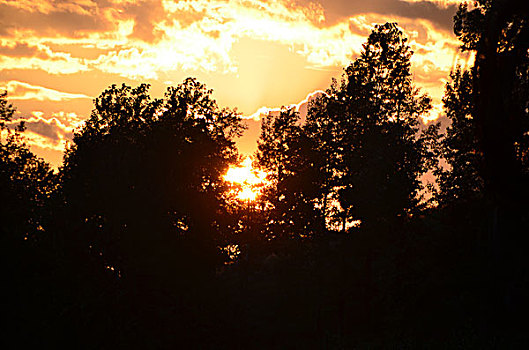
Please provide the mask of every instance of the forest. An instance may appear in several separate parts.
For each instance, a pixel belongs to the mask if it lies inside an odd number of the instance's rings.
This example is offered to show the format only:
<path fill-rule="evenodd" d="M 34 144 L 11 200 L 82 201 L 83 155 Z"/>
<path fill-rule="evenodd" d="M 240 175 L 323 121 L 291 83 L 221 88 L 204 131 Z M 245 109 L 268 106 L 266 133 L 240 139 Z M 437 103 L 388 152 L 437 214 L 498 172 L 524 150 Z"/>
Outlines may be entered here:
<path fill-rule="evenodd" d="M 362 52 L 324 92 L 310 104 L 306 118 L 288 106 L 263 119 L 253 166 L 267 174 L 267 181 L 254 200 L 242 200 L 235 195 L 240 186 L 223 179 L 229 168 L 242 160 L 234 141 L 246 128 L 237 109 L 219 108 L 207 86 L 192 77 L 167 90 L 163 98 L 151 98 L 148 83 L 136 87 L 111 85 L 95 99 L 91 115 L 75 134 L 57 171 L 31 151 L 24 138 L 24 123 L 10 129 L 15 111 L 6 92 L 0 94 L 0 230 L 4 300 L 3 348 L 154 349 L 223 349 L 524 348 L 529 345 L 529 244 L 529 2 L 478 0 L 475 6 L 460 5 L 452 26 L 463 50 L 475 54 L 472 68 L 455 67 L 447 79 L 443 100 L 444 112 L 450 123 L 423 123 L 421 118 L 432 110 L 432 99 L 415 86 L 411 69 L 412 51 L 406 36 L 395 22 L 376 25 L 364 43 Z"/>

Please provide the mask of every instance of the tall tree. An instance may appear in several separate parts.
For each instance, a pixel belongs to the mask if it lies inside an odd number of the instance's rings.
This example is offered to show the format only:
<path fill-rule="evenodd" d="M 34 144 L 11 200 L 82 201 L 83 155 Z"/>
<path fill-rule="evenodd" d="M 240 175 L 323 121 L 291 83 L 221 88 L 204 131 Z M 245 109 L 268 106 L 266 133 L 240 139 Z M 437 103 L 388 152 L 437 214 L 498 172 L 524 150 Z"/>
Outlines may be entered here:
<path fill-rule="evenodd" d="M 476 52 L 474 87 L 474 114 L 477 130 L 477 136 L 484 159 L 484 178 L 489 196 L 501 207 L 519 208 L 526 201 L 527 145 L 527 132 L 529 128 L 529 101 L 527 97 L 529 93 L 529 6 L 527 2 L 500 0 L 478 0 L 472 10 L 466 5 L 461 5 L 454 19 L 454 31 L 461 41 L 463 50 L 472 50 Z"/>
<path fill-rule="evenodd" d="M 326 160 L 321 158 L 301 124 L 299 113 L 292 108 L 282 108 L 278 115 L 270 114 L 263 119 L 258 147 L 257 158 L 262 169 L 268 172 L 271 184 L 264 196 L 264 206 L 267 216 L 266 230 L 269 237 L 307 237 L 321 231 L 324 227 L 323 215 L 319 207 L 319 201 L 321 189 L 321 177 L 318 173 L 321 162 Z"/>
<path fill-rule="evenodd" d="M 426 171 L 425 157 L 428 151 L 428 138 L 435 134 L 433 128 L 427 133 L 419 134 L 419 117 L 428 112 L 431 107 L 430 98 L 425 95 L 420 96 L 412 81 L 410 67 L 411 50 L 405 37 L 395 23 L 387 23 L 383 25 L 377 25 L 368 38 L 359 57 L 347 67 L 341 83 L 334 82 L 321 102 L 310 110 L 307 120 L 314 130 L 321 130 L 314 136 L 324 144 L 333 144 L 334 150 L 326 152 L 334 168 L 331 172 L 335 178 L 334 185 L 344 222 L 351 219 L 360 219 L 365 224 L 381 222 L 403 215 L 416 206 L 418 202 L 417 194 L 420 188 L 419 176 Z"/>
<path fill-rule="evenodd" d="M 486 242 L 487 252 L 494 253 L 486 256 L 491 268 L 487 270 L 487 278 L 492 290 L 490 303 L 494 309 L 487 321 L 497 328 L 504 327 L 516 330 L 529 309 L 529 303 L 526 297 L 529 290 L 529 282 L 527 275 L 529 264 L 526 250 L 529 213 L 529 165 L 528 161 L 529 147 L 529 3 L 524 1 L 492 0 L 478 0 L 472 10 L 465 5 L 461 5 L 454 20 L 454 31 L 462 42 L 462 50 L 474 50 L 476 55 L 473 80 L 474 106 L 473 115 L 479 147 L 483 155 L 483 174 L 485 194 L 492 203 L 493 211 L 485 217 L 490 218 L 489 237 Z"/>
<path fill-rule="evenodd" d="M 464 205 L 484 199 L 484 181 L 482 176 L 483 166 L 483 157 L 477 136 L 477 128 L 474 116 L 473 75 L 471 70 L 463 71 L 458 66 L 450 75 L 451 81 L 446 84 L 443 100 L 445 113 L 451 124 L 446 128 L 446 133 L 440 142 L 440 157 L 445 161 L 448 168 L 441 166 L 436 170 L 437 180 L 439 187 L 436 198 L 440 206 L 450 206 L 455 204 Z"/>

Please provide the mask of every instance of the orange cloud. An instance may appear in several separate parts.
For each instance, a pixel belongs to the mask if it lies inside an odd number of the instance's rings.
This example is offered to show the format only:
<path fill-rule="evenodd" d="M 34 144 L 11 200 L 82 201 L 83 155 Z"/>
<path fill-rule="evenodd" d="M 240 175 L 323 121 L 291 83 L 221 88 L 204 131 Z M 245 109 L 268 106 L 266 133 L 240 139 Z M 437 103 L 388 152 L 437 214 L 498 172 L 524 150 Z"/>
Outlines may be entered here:
<path fill-rule="evenodd" d="M 92 98 L 83 94 L 78 94 L 62 92 L 55 90 L 18 81 L 14 80 L 0 83 L 0 89 L 8 91 L 9 100 L 20 100 L 57 101 L 55 102 L 74 99 L 85 98 Z"/>
<path fill-rule="evenodd" d="M 195 70 L 236 72 L 237 66 L 230 54 L 233 44 L 241 38 L 249 38 L 267 40 L 291 46 L 293 51 L 306 57 L 308 61 L 316 66 L 344 65 L 354 52 L 353 48 L 360 45 L 362 37 L 350 31 L 349 24 L 344 22 L 329 28 L 318 26 L 325 17 L 321 5 L 296 6 L 289 2 L 279 1 L 251 1 L 231 2 L 219 0 L 205 1 L 153 1 L 136 4 L 121 1 L 112 3 L 119 8 L 101 7 L 92 1 L 67 1 L 58 6 L 52 1 L 33 2 L 29 1 L 16 2 L 0 0 L 2 4 L 37 15 L 47 16 L 55 12 L 63 12 L 72 18 L 72 22 L 64 21 L 75 35 L 59 35 L 36 25 L 48 18 L 36 18 L 33 22 L 18 25 L 4 41 L 10 45 L 38 45 L 39 50 L 47 52 L 51 59 L 45 60 L 35 57 L 15 60 L 5 56 L 0 56 L 3 66 L 10 69 L 30 68 L 41 69 L 53 74 L 71 74 L 79 71 L 94 70 L 116 73 L 126 77 L 157 78 L 160 72 L 181 69 L 191 71 Z M 109 51 L 93 61 L 73 58 L 68 52 L 56 52 L 49 50 L 50 44 L 67 44 L 92 45 L 96 47 L 106 47 Z M 92 16 L 95 21 L 105 20 L 105 29 L 97 31 L 98 26 L 94 23 L 94 28 L 75 27 L 73 20 L 77 15 Z M 35 31 L 33 27 L 38 28 L 40 32 Z"/>
<path fill-rule="evenodd" d="M 97 3 L 90 0 L 82 0 L 56 1 L 46 1 L 38 0 L 40 1 L 30 0 L 0 0 L 0 4 L 7 5 L 22 10 L 34 13 L 36 12 L 44 14 L 48 14 L 52 12 L 67 12 L 81 14 L 91 14 L 97 11 Z"/>
<path fill-rule="evenodd" d="M 115 0 L 106 4 L 87 0 L 71 0 L 58 3 L 52 1 L 0 0 L 0 4 L 36 14 L 47 15 L 54 12 L 62 12 L 73 18 L 68 24 L 76 35 L 51 35 L 33 30 L 31 23 L 18 24 L 17 29 L 2 41 L 4 46 L 24 48 L 28 46 L 42 54 L 37 57 L 11 57 L 0 49 L 0 64 L 7 69 L 41 69 L 52 74 L 70 74 L 86 71 L 100 71 L 134 79 L 157 79 L 163 74 L 182 70 L 188 72 L 222 72 L 226 74 L 238 74 L 238 63 L 232 52 L 233 45 L 242 39 L 249 38 L 288 46 L 292 53 L 305 58 L 311 68 L 344 67 L 361 51 L 361 46 L 374 23 L 397 21 L 405 29 L 418 35 L 414 42 L 418 49 L 415 62 L 424 63 L 428 70 L 441 67 L 443 72 L 447 72 L 447 61 L 452 62 L 458 48 L 452 33 L 436 29 L 429 21 L 374 13 L 358 13 L 350 15 L 331 25 L 325 25 L 325 11 L 321 4 L 310 2 L 303 6 L 291 1 L 274 0 L 270 1 L 258 0 L 231 1 L 221 0 L 198 0 L 176 1 L 170 0 L 133 2 Z M 107 51 L 96 58 L 74 57 L 65 47 L 63 52 L 50 49 L 60 44 L 99 48 Z M 92 28 L 75 27 L 76 21 L 72 20 L 80 15 L 98 21 L 104 21 L 105 25 L 101 28 L 94 22 Z M 420 51 L 431 57 L 422 59 Z M 453 0 L 445 0 L 443 4 L 452 4 Z"/>

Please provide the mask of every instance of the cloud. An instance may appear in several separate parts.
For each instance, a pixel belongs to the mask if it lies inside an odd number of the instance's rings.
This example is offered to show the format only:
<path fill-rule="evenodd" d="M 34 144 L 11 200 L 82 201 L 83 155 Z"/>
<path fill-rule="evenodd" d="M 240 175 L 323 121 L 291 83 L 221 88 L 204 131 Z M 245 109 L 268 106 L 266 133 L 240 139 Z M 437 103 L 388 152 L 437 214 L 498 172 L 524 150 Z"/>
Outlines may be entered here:
<path fill-rule="evenodd" d="M 52 59 L 28 58 L 24 60 L 15 60 L 0 56 L 0 61 L 5 68 L 18 69 L 27 66 L 44 70 L 52 74 L 71 74 L 79 71 L 96 70 L 115 73 L 132 78 L 157 78 L 160 72 L 182 69 L 187 71 L 200 70 L 208 72 L 221 71 L 228 73 L 237 71 L 237 66 L 230 54 L 233 44 L 242 38 L 262 39 L 287 45 L 295 52 L 307 58 L 310 63 L 317 66 L 343 65 L 349 60 L 361 43 L 362 36 L 352 32 L 349 22 L 340 23 L 328 28 L 319 26 L 324 17 L 322 7 L 317 5 L 297 6 L 290 2 L 249 0 L 237 2 L 219 0 L 205 1 L 145 1 L 135 4 L 128 2 L 113 2 L 112 7 L 89 1 L 60 2 L 60 7 L 49 1 L 32 2 L 28 1 L 17 2 L 0 0 L 8 12 L 6 26 L 10 32 L 3 41 L 11 46 L 20 45 L 39 45 L 39 50 L 46 50 L 53 44 L 68 44 L 90 45 L 107 48 L 108 52 L 93 60 L 73 58 L 68 52 L 47 52 Z M 61 19 L 49 17 L 61 15 Z"/>
<path fill-rule="evenodd" d="M 50 74 L 71 74 L 79 72 L 87 71 L 90 69 L 79 59 L 73 58 L 68 54 L 54 54 L 54 57 L 47 59 L 39 57 L 18 57 L 0 56 L 0 66 L 6 67 L 3 69 L 8 69 L 12 70 L 19 69 L 29 69 L 42 70 Z"/>
<path fill-rule="evenodd" d="M 15 57 L 27 57 L 27 56 L 31 57 L 36 55 L 39 51 L 38 47 L 34 46 L 30 46 L 29 44 L 25 43 L 13 43 L 13 46 L 3 46 L 0 41 L 0 55 Z"/>
<path fill-rule="evenodd" d="M 0 4 L 8 5 L 8 6 L 32 13 L 38 12 L 36 13 L 48 14 L 52 12 L 66 12 L 80 14 L 88 14 L 96 12 L 97 6 L 96 2 L 89 0 L 50 1 L 19 0 L 0 0 Z"/>
<path fill-rule="evenodd" d="M 62 135 L 67 135 L 71 139 L 71 132 L 65 133 L 66 127 L 55 118 L 48 119 L 38 118 L 34 118 L 25 119 L 25 124 L 29 131 L 42 136 L 51 140 L 56 143 L 60 141 Z"/>
<path fill-rule="evenodd" d="M 444 9 L 448 8 L 452 6 L 459 6 L 459 5 L 464 3 L 468 4 L 472 4 L 475 0 L 401 0 L 401 1 L 415 4 L 418 3 L 430 3 L 434 4 L 439 7 Z"/>
<path fill-rule="evenodd" d="M 100 57 L 93 65 L 106 72 L 119 72 L 126 77 L 156 79 L 160 72 L 175 70 L 217 72 L 233 73 L 237 71 L 237 63 L 230 54 L 234 43 L 244 38 L 249 38 L 283 44 L 290 47 L 291 51 L 303 56 L 314 66 L 333 66 L 346 64 L 360 47 L 363 37 L 352 31 L 350 23 L 343 22 L 329 28 L 317 26 L 323 16 L 322 10 L 319 6 L 300 7 L 281 1 L 252 1 L 230 2 L 217 0 L 207 1 L 187 1 L 175 2 L 166 0 L 162 2 L 166 16 L 152 27 L 158 38 L 153 44 L 130 41 L 118 50 L 113 50 Z"/>
<path fill-rule="evenodd" d="M 308 94 L 305 99 L 297 103 L 286 106 L 280 107 L 260 107 L 257 111 L 250 115 L 246 116 L 242 116 L 243 119 L 248 119 L 256 121 L 260 121 L 262 117 L 266 116 L 270 114 L 278 113 L 284 108 L 294 108 L 295 111 L 299 113 L 302 120 L 306 117 L 308 111 L 308 107 L 309 103 L 323 94 L 327 94 L 321 90 L 316 90 Z"/>
<path fill-rule="evenodd" d="M 26 127 L 26 129 L 23 134 L 27 144 L 31 147 L 35 147 L 46 150 L 63 152 L 67 144 L 72 139 L 74 131 L 83 124 L 82 119 L 74 113 L 69 113 L 62 111 L 45 116 L 43 112 L 37 111 L 33 111 L 30 116 L 17 118 L 8 124 L 13 127 L 23 121 Z"/>
<path fill-rule="evenodd" d="M 155 1 L 128 1 L 119 3 L 116 5 L 122 5 L 123 7 L 122 13 L 126 13 L 126 17 L 132 18 L 134 22 L 133 30 L 130 37 L 142 40 L 146 42 L 155 42 L 157 37 L 155 25 L 164 19 L 164 10 L 160 0 Z"/>
<path fill-rule="evenodd" d="M 22 100 L 55 101 L 55 102 L 76 99 L 91 99 L 91 97 L 81 94 L 68 93 L 55 90 L 18 81 L 14 80 L 0 83 L 0 89 L 7 90 L 9 99 L 12 100 Z"/>
<path fill-rule="evenodd" d="M 416 19 L 424 19 L 429 21 L 434 24 L 442 30 L 451 31 L 452 25 L 452 18 L 456 10 L 456 5 L 440 6 L 431 1 L 380 0 L 361 1 L 341 0 L 318 0 L 324 9 L 325 19 L 324 24 L 327 26 L 340 22 L 348 18 L 353 17 L 359 14 L 366 14 L 371 13 L 383 16 L 398 16 L 403 18 Z M 297 0 L 301 4 L 308 4 L 311 0 Z"/>
<path fill-rule="evenodd" d="M 153 91 L 163 92 L 162 81 L 178 81 L 188 75 L 196 76 L 214 89 L 219 103 L 237 106 L 252 114 L 246 116 L 254 134 L 258 136 L 260 116 L 279 111 L 282 104 L 301 101 L 291 105 L 304 117 L 310 100 L 359 54 L 368 35 L 376 23 L 397 22 L 409 38 L 413 50 L 412 65 L 413 78 L 417 85 L 432 96 L 436 107 L 429 119 L 439 118 L 441 98 L 449 71 L 458 63 L 468 67 L 473 61 L 473 56 L 459 53 L 459 43 L 452 32 L 452 20 L 459 0 L 379 0 L 361 1 L 339 0 L 41 0 L 0 0 L 0 87 L 9 89 L 9 99 L 18 100 L 19 108 L 26 113 L 38 110 L 25 119 L 29 128 L 26 133 L 35 147 L 61 152 L 72 131 L 89 113 L 89 99 L 107 84 L 124 82 L 134 86 L 140 81 L 153 83 Z M 58 86 L 75 86 L 76 91 L 64 91 Z M 55 112 L 64 109 L 75 110 L 78 114 Z M 254 145 L 256 140 L 248 138 L 247 145 Z"/>
<path fill-rule="evenodd" d="M 293 82 L 291 75 L 283 74 L 289 68 L 265 70 L 269 80 L 256 75 L 252 84 L 262 84 L 262 90 L 274 89 L 273 84 L 278 81 L 292 81 L 292 88 L 300 92 L 293 98 L 288 93 L 266 94 L 255 88 L 243 90 L 249 83 L 238 78 L 245 66 L 258 71 L 265 63 L 254 56 L 256 49 L 261 54 L 267 50 L 282 57 L 295 57 L 306 69 L 336 72 L 345 67 L 358 55 L 374 24 L 396 21 L 405 32 L 415 53 L 412 59 L 414 81 L 434 98 L 434 103 L 439 103 L 448 72 L 458 63 L 468 64 L 474 58 L 460 55 L 459 44 L 451 30 L 451 19 L 456 8 L 454 0 L 372 0 L 368 2 L 357 2 L 345 0 L 241 0 L 237 1 L 219 0 L 138 0 L 0 0 L 0 65 L 2 73 L 9 71 L 10 92 L 10 98 L 43 101 L 62 101 L 90 97 L 86 95 L 59 91 L 22 83 L 33 72 L 56 82 L 60 79 L 80 79 L 90 76 L 93 84 L 86 93 L 95 95 L 94 76 L 150 82 L 175 80 L 184 74 L 209 78 L 214 74 L 224 85 L 214 85 L 215 89 L 233 90 L 249 107 L 243 107 L 248 112 L 259 106 L 280 105 L 281 98 L 290 102 L 295 101 L 309 90 L 324 88 L 333 73 L 319 76 L 318 82 L 308 88 L 305 84 L 308 74 Z M 278 108 L 263 107 L 248 117 L 255 119 Z M 249 40 L 266 48 L 260 50 L 249 46 Z M 16 76 L 21 71 L 25 71 L 26 77 Z M 272 52 L 271 47 L 282 48 Z M 237 79 L 236 84 L 227 84 Z M 299 71 L 298 75 L 308 71 Z"/>
<path fill-rule="evenodd" d="M 411 59 L 414 82 L 432 96 L 435 101 L 439 102 L 444 92 L 444 86 L 450 71 L 454 69 L 457 65 L 468 67 L 473 64 L 474 56 L 472 53 L 463 53 L 459 51 L 460 42 L 450 33 L 437 30 L 430 22 L 423 20 L 417 20 L 416 23 L 404 23 L 405 32 L 410 36 L 410 45 L 414 53 Z"/>
<path fill-rule="evenodd" d="M 86 5 L 81 5 L 79 1 L 49 0 L 41 0 L 37 1 L 25 0 L 20 1 L 0 0 L 0 19 L 2 22 L 2 36 L 7 37 L 11 37 L 22 31 L 30 31 L 41 37 L 58 37 L 62 36 L 75 37 L 80 37 L 91 32 L 112 30 L 115 24 L 111 15 L 115 10 L 109 7 L 99 7 L 97 3 L 88 1 Z"/>
<path fill-rule="evenodd" d="M 445 11 L 428 2 L 389 0 L 375 0 L 357 6 L 349 1 L 316 2 L 272 0 L 245 0 L 237 1 L 215 0 L 148 0 L 136 2 L 125 0 L 99 1 L 83 0 L 43 1 L 17 0 L 0 0 L 0 5 L 9 11 L 2 16 L 10 33 L 3 38 L 0 47 L 0 63 L 4 69 L 40 69 L 52 74 L 70 74 L 89 71 L 99 71 L 133 79 L 157 79 L 164 75 L 179 71 L 194 72 L 200 71 L 233 74 L 238 73 L 238 63 L 232 52 L 234 44 L 246 38 L 280 44 L 289 47 L 292 53 L 305 58 L 310 68 L 345 67 L 359 52 L 374 23 L 397 21 L 406 30 L 417 33 L 416 46 L 431 55 L 429 61 L 446 72 L 446 62 L 438 62 L 445 58 L 450 61 L 457 49 L 452 32 L 436 28 L 431 13 L 451 19 Z M 102 53 L 96 58 L 75 57 L 66 45 L 103 49 Z M 344 15 L 334 22 L 327 21 L 327 17 L 340 9 Z M 405 8 L 415 10 L 424 16 L 406 15 Z M 438 2 L 450 7 L 453 1 L 447 0 Z"/>

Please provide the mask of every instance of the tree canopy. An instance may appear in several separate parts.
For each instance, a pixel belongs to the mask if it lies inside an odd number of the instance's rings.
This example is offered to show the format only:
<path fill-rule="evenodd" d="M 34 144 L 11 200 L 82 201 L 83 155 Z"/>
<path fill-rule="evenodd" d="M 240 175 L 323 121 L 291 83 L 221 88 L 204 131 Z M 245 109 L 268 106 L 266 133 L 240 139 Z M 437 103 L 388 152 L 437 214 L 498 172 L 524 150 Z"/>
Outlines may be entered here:
<path fill-rule="evenodd" d="M 483 166 L 483 157 L 477 136 L 477 127 L 474 115 L 473 75 L 471 70 L 464 71 L 458 66 L 450 75 L 451 81 L 445 85 L 445 94 L 443 100 L 445 113 L 451 124 L 447 127 L 446 132 L 439 145 L 440 155 L 448 167 L 439 166 L 436 172 L 439 189 L 436 196 L 441 206 L 460 204 L 466 204 L 484 199 Z"/>
<path fill-rule="evenodd" d="M 410 60 L 412 53 L 405 37 L 395 23 L 387 23 L 383 25 L 377 25 L 368 38 L 359 57 L 348 66 L 340 83 L 335 82 L 310 110 L 306 121 L 317 144 L 322 145 L 322 154 L 333 167 L 326 171 L 333 179 L 332 188 L 341 207 L 344 220 L 358 219 L 366 223 L 386 220 L 406 213 L 418 205 L 419 178 L 427 169 L 425 158 L 428 154 L 428 135 L 433 135 L 431 130 L 427 133 L 419 133 L 420 117 L 425 115 L 431 107 L 430 97 L 420 94 L 412 81 Z"/>
<path fill-rule="evenodd" d="M 50 216 L 45 212 L 49 210 L 48 203 L 56 186 L 56 177 L 49 164 L 32 153 L 24 141 L 22 134 L 26 128 L 22 122 L 10 129 L 10 125 L 14 124 L 13 117 L 16 109 L 7 101 L 7 92 L 1 92 L 0 97 L 0 202 L 3 209 L 0 211 L 1 233 L 3 239 L 27 240 L 44 239 L 44 221 Z"/>
<path fill-rule="evenodd" d="M 484 161 L 483 174 L 488 195 L 503 207 L 520 207 L 527 197 L 525 191 L 527 180 L 527 137 L 529 114 L 528 106 L 529 56 L 529 9 L 526 2 L 513 2 L 505 0 L 479 0 L 471 11 L 466 5 L 461 5 L 454 19 L 454 31 L 461 41 L 463 50 L 472 50 L 476 52 L 476 60 L 474 68 L 473 89 L 474 116 L 476 123 L 476 134 Z"/>
<path fill-rule="evenodd" d="M 262 168 L 268 173 L 271 184 L 264 196 L 264 202 L 263 206 L 268 214 L 266 231 L 270 237 L 307 237 L 322 231 L 325 226 L 323 213 L 318 207 L 322 194 L 322 184 L 325 180 L 320 172 L 320 168 L 325 161 L 316 150 L 313 141 L 301 124 L 299 113 L 292 108 L 284 108 L 275 116 L 270 114 L 263 119 L 260 138 L 258 144 L 257 160 Z"/>
<path fill-rule="evenodd" d="M 193 79 L 186 79 L 181 85 L 168 89 L 163 99 L 151 99 L 148 93 L 149 86 L 144 84 L 134 88 L 124 85 L 120 87 L 113 85 L 102 93 L 95 101 L 95 108 L 83 128 L 74 135 L 72 147 L 67 151 L 61 174 L 63 182 L 64 200 L 74 225 L 86 234 L 85 245 L 94 254 L 103 256 L 106 264 L 134 273 L 156 268 L 161 269 L 166 259 L 174 260 L 175 250 L 189 258 L 192 250 L 182 248 L 185 241 L 192 241 L 200 255 L 193 257 L 193 264 L 200 266 L 215 256 L 218 215 L 222 212 L 225 186 L 221 176 L 237 156 L 233 138 L 242 131 L 239 115 L 235 111 L 219 108 L 211 96 L 212 91 Z"/>

